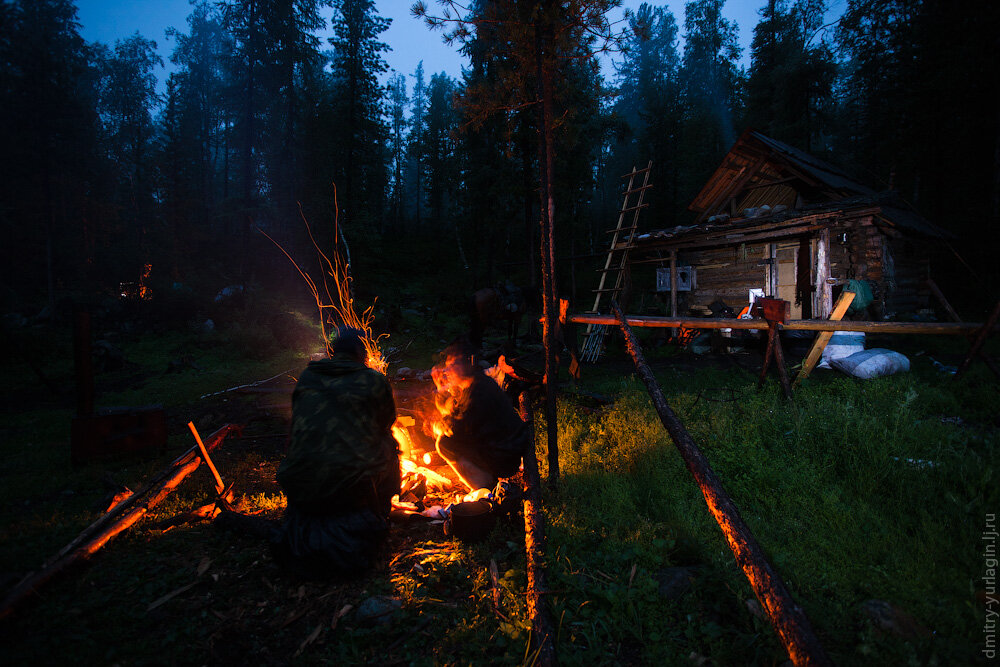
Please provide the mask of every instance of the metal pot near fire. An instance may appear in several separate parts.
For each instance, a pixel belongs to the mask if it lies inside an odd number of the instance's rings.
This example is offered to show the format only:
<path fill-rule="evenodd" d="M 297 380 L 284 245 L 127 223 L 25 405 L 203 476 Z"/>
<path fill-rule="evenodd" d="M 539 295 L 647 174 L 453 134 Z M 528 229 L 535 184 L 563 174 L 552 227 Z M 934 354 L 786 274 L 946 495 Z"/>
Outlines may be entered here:
<path fill-rule="evenodd" d="M 444 531 L 446 535 L 455 537 L 464 542 L 479 542 L 486 538 L 495 527 L 497 520 L 497 515 L 494 504 L 489 500 L 482 498 L 477 500 L 458 503 L 452 506 L 450 510 L 450 516 L 444 524 Z"/>

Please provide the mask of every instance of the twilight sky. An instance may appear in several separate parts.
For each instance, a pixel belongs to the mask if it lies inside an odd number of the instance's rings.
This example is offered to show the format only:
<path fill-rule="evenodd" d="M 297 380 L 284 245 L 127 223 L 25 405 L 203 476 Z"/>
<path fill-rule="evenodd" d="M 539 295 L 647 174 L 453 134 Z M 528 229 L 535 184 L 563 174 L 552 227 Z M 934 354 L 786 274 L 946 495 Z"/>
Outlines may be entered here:
<path fill-rule="evenodd" d="M 186 18 L 190 11 L 189 0 L 77 0 L 82 37 L 89 41 L 101 41 L 112 47 L 116 39 L 129 36 L 137 31 L 147 38 L 156 41 L 167 68 L 157 71 L 161 92 L 165 87 L 165 79 L 172 66 L 169 62 L 169 55 L 175 44 L 165 38 L 164 29 L 172 26 L 187 33 Z M 420 60 L 424 61 L 425 76 L 444 71 L 452 77 L 459 77 L 464 60 L 453 48 L 444 45 L 439 31 L 432 31 L 409 14 L 414 0 L 376 0 L 376 5 L 381 15 L 393 19 L 392 25 L 381 37 L 393 49 L 384 56 L 391 69 L 410 75 Z M 723 12 L 727 19 L 736 21 L 739 26 L 739 41 L 743 51 L 743 64 L 749 67 L 749 49 L 753 28 L 758 20 L 758 11 L 767 0 L 728 0 Z M 653 0 L 652 5 L 668 5 L 683 33 L 684 0 L 670 0 L 664 3 Z M 624 0 L 624 6 L 635 9 L 641 4 L 641 0 Z M 605 63 L 605 77 L 610 79 L 614 72 L 609 63 Z M 328 22 L 333 10 L 326 7 L 322 13 Z M 846 0 L 835 0 L 831 4 L 842 9 Z M 434 0 L 427 0 L 432 10 L 438 6 Z"/>

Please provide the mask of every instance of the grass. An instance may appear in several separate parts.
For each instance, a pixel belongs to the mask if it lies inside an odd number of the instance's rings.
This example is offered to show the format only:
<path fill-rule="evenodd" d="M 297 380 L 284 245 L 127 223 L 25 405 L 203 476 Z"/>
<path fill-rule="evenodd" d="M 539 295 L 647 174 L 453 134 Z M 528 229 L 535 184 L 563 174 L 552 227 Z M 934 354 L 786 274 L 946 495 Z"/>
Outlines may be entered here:
<path fill-rule="evenodd" d="M 1000 507 L 994 476 L 1000 400 L 995 379 L 980 365 L 957 383 L 933 368 L 929 356 L 947 362 L 965 349 L 961 341 L 911 340 L 911 373 L 864 382 L 819 371 L 787 403 L 772 378 L 761 392 L 756 389 L 756 357 L 738 358 L 735 367 L 650 345 L 646 354 L 670 403 L 694 437 L 836 664 L 976 664 L 981 658 L 985 609 L 975 596 L 983 588 L 985 516 Z M 303 582 L 277 567 L 263 545 L 197 525 L 157 531 L 155 523 L 199 504 L 210 494 L 211 480 L 200 469 L 142 523 L 100 552 L 88 566 L 56 582 L 0 629 L 0 657 L 13 664 L 74 659 L 84 663 L 301 663 L 530 664 L 522 534 L 515 525 L 500 528 L 483 544 L 468 546 L 443 538 L 436 527 L 396 529 L 387 555 L 368 577 L 349 581 Z M 558 491 L 547 490 L 549 600 L 558 628 L 557 650 L 562 664 L 781 664 L 787 658 L 769 624 L 758 615 L 754 597 L 627 360 L 614 351 L 560 398 L 558 430 L 562 476 Z M 22 574 L 55 551 L 97 516 L 105 472 L 134 487 L 171 457 L 70 468 L 65 440 L 72 405 L 44 399 L 4 413 L 1 452 L 7 465 L 0 473 L 0 573 Z M 117 404 L 164 403 L 172 415 L 170 453 L 189 446 L 182 424 L 206 415 L 217 422 L 250 409 L 233 395 L 202 401 L 199 396 L 303 364 L 294 354 L 249 355 L 218 337 L 172 334 L 125 342 L 126 358 L 138 365 L 100 376 L 106 399 Z M 216 460 L 225 478 L 237 480 L 243 509 L 277 518 L 285 502 L 273 480 L 281 448 L 252 441 L 226 443 Z M 422 348 L 405 351 L 397 363 L 426 368 L 435 344 L 459 322 L 420 307 L 399 322 L 398 343 L 407 327 Z M 868 600 L 885 600 L 914 622 L 906 637 L 878 627 L 862 609 Z M 373 596 L 392 596 L 403 603 L 384 623 L 364 622 L 351 610 Z M 196 364 L 167 374 L 168 363 L 184 351 Z M 55 354 L 46 370 L 59 379 L 67 372 Z M 544 449 L 544 411 L 536 410 L 536 435 Z M 487 570 L 492 559 L 500 573 L 495 592 Z M 279 422 L 258 425 L 263 434 L 284 428 Z M 24 369 L 5 367 L 5 376 L 25 375 Z M 610 396 L 611 403 L 594 402 L 595 393 Z"/>

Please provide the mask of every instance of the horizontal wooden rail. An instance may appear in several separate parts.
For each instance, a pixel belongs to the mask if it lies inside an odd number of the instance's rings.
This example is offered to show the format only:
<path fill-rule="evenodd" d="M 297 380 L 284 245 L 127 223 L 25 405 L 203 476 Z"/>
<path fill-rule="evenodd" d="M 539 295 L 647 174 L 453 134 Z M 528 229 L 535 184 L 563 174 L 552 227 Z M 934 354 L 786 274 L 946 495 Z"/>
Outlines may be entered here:
<path fill-rule="evenodd" d="M 894 334 L 921 334 L 970 335 L 981 329 L 983 323 L 841 321 L 833 322 L 829 320 L 791 320 L 786 323 L 778 325 L 780 329 L 792 331 L 845 331 Z M 626 316 L 626 322 L 630 327 L 712 329 L 768 330 L 768 323 L 764 320 L 741 319 L 641 316 Z M 572 323 L 618 326 L 619 322 L 613 315 L 577 314 L 568 318 Z M 991 333 L 1000 332 L 1000 327 L 994 327 Z"/>

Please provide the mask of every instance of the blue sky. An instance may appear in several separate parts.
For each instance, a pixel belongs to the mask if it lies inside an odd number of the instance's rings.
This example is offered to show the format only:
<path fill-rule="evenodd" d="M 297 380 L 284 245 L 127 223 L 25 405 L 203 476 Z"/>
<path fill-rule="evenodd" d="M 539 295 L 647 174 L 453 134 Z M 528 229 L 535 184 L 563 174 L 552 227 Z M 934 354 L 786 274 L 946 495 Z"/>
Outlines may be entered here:
<path fill-rule="evenodd" d="M 115 40 L 132 35 L 137 31 L 147 38 L 156 41 L 167 68 L 156 72 L 162 91 L 170 64 L 168 58 L 175 44 L 164 37 L 165 28 L 173 26 L 186 33 L 187 29 L 186 18 L 190 11 L 189 0 L 77 0 L 82 36 L 89 41 L 100 41 L 113 46 Z M 440 32 L 431 30 L 410 15 L 411 0 L 376 0 L 376 6 L 382 15 L 394 19 L 390 29 L 381 36 L 392 49 L 385 57 L 391 69 L 410 75 L 422 59 L 426 77 L 442 71 L 454 77 L 459 76 L 464 59 L 451 47 L 444 45 Z M 749 45 L 760 8 L 767 0 L 729 0 L 724 7 L 725 18 L 736 21 L 739 27 L 739 39 L 743 52 L 743 64 L 749 66 Z M 670 0 L 665 3 L 649 2 L 654 5 L 669 6 L 683 32 L 683 0 Z M 637 8 L 642 0 L 625 0 L 624 7 Z M 605 76 L 610 77 L 613 72 L 610 63 L 605 63 Z M 325 8 L 322 13 L 329 20 L 332 10 Z M 836 0 L 831 4 L 842 7 L 846 0 Z M 426 0 L 432 9 L 438 5 L 432 0 Z"/>

